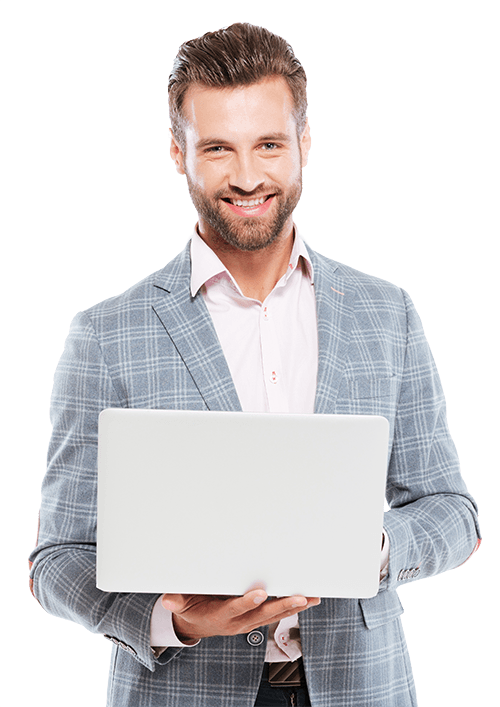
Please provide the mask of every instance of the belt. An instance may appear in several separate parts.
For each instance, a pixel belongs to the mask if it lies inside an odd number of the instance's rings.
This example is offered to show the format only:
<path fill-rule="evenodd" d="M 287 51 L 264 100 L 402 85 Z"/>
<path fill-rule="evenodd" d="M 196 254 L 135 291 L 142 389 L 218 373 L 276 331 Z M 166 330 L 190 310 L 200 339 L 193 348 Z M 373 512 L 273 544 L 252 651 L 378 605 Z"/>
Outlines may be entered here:
<path fill-rule="evenodd" d="M 275 662 L 265 664 L 268 666 L 268 682 L 271 687 L 306 687 L 305 675 L 303 665 L 302 656 L 295 661 Z"/>

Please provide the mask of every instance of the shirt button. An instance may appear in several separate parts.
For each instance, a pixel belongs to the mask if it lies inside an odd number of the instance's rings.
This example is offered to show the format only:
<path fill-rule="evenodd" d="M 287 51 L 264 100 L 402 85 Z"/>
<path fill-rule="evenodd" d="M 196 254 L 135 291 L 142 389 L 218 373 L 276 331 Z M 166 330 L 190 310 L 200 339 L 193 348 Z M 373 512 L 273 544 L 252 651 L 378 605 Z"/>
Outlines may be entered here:
<path fill-rule="evenodd" d="M 278 381 L 278 377 L 275 371 L 274 371 L 271 373 L 270 380 L 273 384 L 276 384 Z"/>
<path fill-rule="evenodd" d="M 264 640 L 264 636 L 262 632 L 256 630 L 251 632 L 247 635 L 247 641 L 250 645 L 254 646 L 258 646 L 262 644 Z"/>
<path fill-rule="evenodd" d="M 269 312 L 267 307 L 264 307 L 263 310 L 263 317 L 265 321 L 269 320 Z"/>

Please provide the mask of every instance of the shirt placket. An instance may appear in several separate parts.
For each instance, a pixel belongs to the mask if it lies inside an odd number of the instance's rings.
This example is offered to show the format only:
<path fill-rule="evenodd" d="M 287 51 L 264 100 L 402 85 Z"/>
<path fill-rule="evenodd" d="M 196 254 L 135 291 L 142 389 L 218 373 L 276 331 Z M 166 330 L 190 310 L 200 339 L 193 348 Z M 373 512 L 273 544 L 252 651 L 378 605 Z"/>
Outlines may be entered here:
<path fill-rule="evenodd" d="M 260 341 L 264 381 L 267 397 L 270 412 L 289 412 L 288 397 L 286 393 L 286 387 L 277 332 L 277 323 L 276 319 L 278 314 L 270 295 L 262 305 L 260 315 Z"/>

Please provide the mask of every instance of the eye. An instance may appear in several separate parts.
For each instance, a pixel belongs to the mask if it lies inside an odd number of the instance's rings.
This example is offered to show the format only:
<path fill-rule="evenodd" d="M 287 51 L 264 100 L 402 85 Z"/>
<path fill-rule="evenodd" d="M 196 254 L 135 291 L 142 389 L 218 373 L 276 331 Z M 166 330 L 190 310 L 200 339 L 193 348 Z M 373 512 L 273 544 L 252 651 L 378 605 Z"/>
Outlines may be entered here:
<path fill-rule="evenodd" d="M 278 148 L 278 145 L 275 143 L 271 142 L 267 142 L 263 144 L 262 147 L 265 151 L 270 151 L 274 150 Z"/>
<path fill-rule="evenodd" d="M 205 150 L 205 152 L 210 153 L 216 154 L 222 151 L 222 146 L 211 146 Z"/>

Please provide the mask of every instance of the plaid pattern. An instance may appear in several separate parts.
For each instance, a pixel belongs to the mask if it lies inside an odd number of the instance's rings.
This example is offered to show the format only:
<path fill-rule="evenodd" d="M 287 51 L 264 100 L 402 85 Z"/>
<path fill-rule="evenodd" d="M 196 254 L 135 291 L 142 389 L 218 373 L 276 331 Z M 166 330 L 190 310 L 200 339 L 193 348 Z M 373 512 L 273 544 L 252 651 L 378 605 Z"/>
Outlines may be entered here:
<path fill-rule="evenodd" d="M 202 296 L 191 297 L 189 290 L 190 262 L 188 248 L 162 270 L 120 295 L 79 314 L 74 320 L 55 378 L 51 411 L 53 426 L 48 469 L 43 485 L 38 545 L 31 555 L 33 592 L 47 612 L 80 623 L 92 631 L 114 640 L 108 696 L 109 707 L 252 707 L 259 687 L 266 645 L 251 646 L 244 636 L 208 638 L 192 649 L 170 648 L 156 659 L 149 645 L 149 618 L 157 595 L 104 593 L 95 588 L 96 480 L 98 413 L 108 407 L 239 410 L 239 400 Z M 403 610 L 395 589 L 402 584 L 456 567 L 469 557 L 477 542 L 476 508 L 461 478 L 455 451 L 447 429 L 444 400 L 437 373 L 417 315 L 407 295 L 398 288 L 311 253 L 315 276 L 319 341 L 319 364 L 316 413 L 381 414 L 391 423 L 387 498 L 391 508 L 383 523 L 390 539 L 390 567 L 377 596 L 367 600 L 329 599 L 299 615 L 307 683 L 313 707 L 403 707 L 416 704 L 413 679 L 399 617 Z M 165 537 L 179 532 L 166 523 Z"/>

